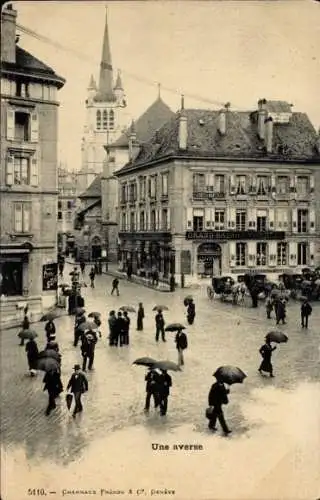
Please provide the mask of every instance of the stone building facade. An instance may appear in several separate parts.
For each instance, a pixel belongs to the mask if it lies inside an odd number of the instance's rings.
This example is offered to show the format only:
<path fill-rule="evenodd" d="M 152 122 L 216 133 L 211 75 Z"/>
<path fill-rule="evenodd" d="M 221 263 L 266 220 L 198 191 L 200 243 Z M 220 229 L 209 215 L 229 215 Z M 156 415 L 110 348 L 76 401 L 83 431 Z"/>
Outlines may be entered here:
<path fill-rule="evenodd" d="M 74 222 L 76 209 L 80 205 L 76 191 L 76 181 L 77 177 L 76 172 L 68 171 L 68 169 L 60 166 L 58 170 L 58 200 L 57 223 L 58 236 L 57 234 L 58 250 L 58 254 L 72 254 L 74 249 Z"/>
<path fill-rule="evenodd" d="M 225 274 L 242 274 L 252 269 L 273 276 L 289 270 L 300 272 L 302 268 L 319 265 L 319 238 L 320 144 L 319 137 L 305 114 L 293 112 L 290 105 L 283 101 L 268 101 L 264 99 L 259 101 L 257 109 L 251 112 L 232 112 L 228 105 L 219 112 L 208 110 L 182 110 L 156 134 L 150 142 L 135 150 L 129 163 L 116 173 L 119 180 L 120 249 L 123 262 L 132 262 L 134 270 L 157 268 L 164 276 L 173 271 L 178 278 L 183 274 L 187 282 L 206 276 Z"/>
<path fill-rule="evenodd" d="M 66 81 L 47 66 L 16 44 L 16 22 L 17 12 L 8 5 L 1 13 L 1 163 L 0 184 L 1 196 L 0 225 L 1 229 L 0 248 L 1 280 L 0 316 L 2 323 L 13 321 L 18 313 L 19 304 L 29 303 L 30 314 L 39 315 L 43 309 L 54 304 L 56 299 L 56 281 L 55 268 L 57 260 L 57 205 L 58 197 L 57 174 L 57 124 L 59 103 L 57 92 Z"/>

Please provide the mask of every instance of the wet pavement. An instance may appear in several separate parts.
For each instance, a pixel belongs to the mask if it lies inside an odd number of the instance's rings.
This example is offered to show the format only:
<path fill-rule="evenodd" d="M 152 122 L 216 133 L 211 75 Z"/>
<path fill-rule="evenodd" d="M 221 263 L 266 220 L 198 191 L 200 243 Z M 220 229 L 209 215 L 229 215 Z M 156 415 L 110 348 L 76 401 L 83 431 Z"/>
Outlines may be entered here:
<path fill-rule="evenodd" d="M 108 496 L 189 499 L 241 498 L 245 499 L 318 498 L 320 491 L 320 424 L 320 355 L 319 344 L 320 304 L 314 304 L 308 331 L 300 328 L 298 303 L 291 302 L 288 307 L 288 323 L 280 327 L 289 337 L 289 343 L 279 345 L 273 356 L 275 378 L 262 377 L 257 371 L 260 361 L 258 350 L 268 330 L 275 327 L 275 321 L 266 319 L 263 304 L 256 310 L 249 308 L 250 301 L 242 307 L 207 299 L 205 287 L 191 291 L 195 298 L 197 314 L 195 324 L 187 329 L 189 344 L 185 357 L 186 364 L 182 373 L 172 373 L 173 385 L 169 400 L 168 415 L 163 418 L 152 411 L 146 416 L 143 411 L 145 393 L 144 368 L 131 365 L 135 358 L 146 355 L 162 359 L 177 359 L 173 333 L 167 333 L 167 342 L 156 344 L 152 307 L 159 302 L 169 307 L 165 320 L 185 322 L 185 309 L 181 301 L 186 294 L 183 290 L 165 294 L 126 282 L 120 281 L 120 297 L 110 297 L 111 276 L 96 276 L 96 289 L 84 288 L 86 311 L 99 310 L 102 314 L 102 336 L 96 348 L 94 371 L 88 373 L 89 391 L 84 397 L 84 413 L 73 420 L 66 407 L 63 394 L 56 409 L 48 418 L 44 414 L 48 394 L 43 392 L 42 373 L 33 379 L 28 376 L 25 349 L 18 346 L 17 329 L 1 332 L 1 394 L 2 500 L 22 500 L 45 493 L 55 500 L 68 496 L 76 500 L 93 496 Z M 214 435 L 209 433 L 204 415 L 213 372 L 220 364 L 234 364 L 242 368 L 248 376 L 243 385 L 232 385 L 229 405 L 225 407 L 225 416 L 233 432 L 227 439 L 219 431 Z M 108 346 L 106 321 L 109 310 L 124 305 L 137 305 L 140 301 L 144 302 L 146 315 L 143 333 L 135 330 L 136 315 L 131 314 L 132 327 L 129 347 L 117 348 Z M 80 349 L 73 347 L 73 317 L 66 316 L 56 321 L 57 337 L 62 353 L 62 380 L 66 387 L 74 363 L 81 361 Z M 45 345 L 44 325 L 40 323 L 34 326 L 39 334 L 39 348 Z M 197 450 L 172 450 L 173 444 L 199 445 Z M 169 450 L 152 450 L 152 443 L 168 444 Z"/>

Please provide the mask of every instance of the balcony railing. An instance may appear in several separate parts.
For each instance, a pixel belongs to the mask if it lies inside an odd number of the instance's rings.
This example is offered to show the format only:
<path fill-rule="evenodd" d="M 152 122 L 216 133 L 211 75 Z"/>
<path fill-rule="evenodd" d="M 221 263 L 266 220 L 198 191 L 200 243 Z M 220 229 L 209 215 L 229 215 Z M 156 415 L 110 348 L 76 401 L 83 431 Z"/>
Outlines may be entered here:
<path fill-rule="evenodd" d="M 130 233 L 135 232 L 135 233 L 144 232 L 170 232 L 171 230 L 170 225 L 168 224 L 163 224 L 159 225 L 155 224 L 150 224 L 146 225 L 137 227 L 133 225 L 129 225 L 121 226 L 120 228 L 120 232 L 124 233 L 126 232 Z"/>
<path fill-rule="evenodd" d="M 194 200 L 202 201 L 207 200 L 213 200 L 215 197 L 215 193 L 206 191 L 193 191 L 192 196 Z"/>

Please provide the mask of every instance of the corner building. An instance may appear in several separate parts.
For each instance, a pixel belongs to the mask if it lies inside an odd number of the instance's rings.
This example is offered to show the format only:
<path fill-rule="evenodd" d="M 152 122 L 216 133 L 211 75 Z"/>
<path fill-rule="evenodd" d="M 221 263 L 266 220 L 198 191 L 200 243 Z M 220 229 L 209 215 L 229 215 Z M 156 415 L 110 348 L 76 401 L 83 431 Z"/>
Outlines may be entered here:
<path fill-rule="evenodd" d="M 1 281 L 1 323 L 15 321 L 19 314 L 19 304 L 28 303 L 31 317 L 41 314 L 42 310 L 54 304 L 56 299 L 56 285 L 55 267 L 57 260 L 57 207 L 58 196 L 57 173 L 57 139 L 58 101 L 57 92 L 64 84 L 66 80 L 59 76 L 48 66 L 16 44 L 16 22 L 17 12 L 9 5 L 1 11 L 1 167 L 0 179 L 1 201 L 1 226 L 0 251 Z"/>
<path fill-rule="evenodd" d="M 259 100 L 257 109 L 250 112 L 233 112 L 228 105 L 220 111 L 189 109 L 179 111 L 174 118 L 160 129 L 149 143 L 133 148 L 130 162 L 116 173 L 120 183 L 119 204 L 120 230 L 119 234 L 122 262 L 132 261 L 134 269 L 156 267 L 164 276 L 173 271 L 178 280 L 182 273 L 188 283 L 201 277 L 233 273 L 241 274 L 253 269 L 262 273 L 273 275 L 291 270 L 299 272 L 302 268 L 319 265 L 319 225 L 320 139 L 305 113 L 292 112 L 292 107 L 284 101 Z"/>

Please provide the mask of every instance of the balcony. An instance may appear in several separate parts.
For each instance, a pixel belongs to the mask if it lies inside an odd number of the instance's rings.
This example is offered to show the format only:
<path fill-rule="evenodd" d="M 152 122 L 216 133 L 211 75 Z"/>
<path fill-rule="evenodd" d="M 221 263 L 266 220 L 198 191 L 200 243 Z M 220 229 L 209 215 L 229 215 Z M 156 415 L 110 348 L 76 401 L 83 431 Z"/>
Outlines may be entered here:
<path fill-rule="evenodd" d="M 193 200 L 198 201 L 203 201 L 212 200 L 215 198 L 215 194 L 213 192 L 203 191 L 193 191 L 192 196 Z"/>
<path fill-rule="evenodd" d="M 168 201 L 168 194 L 162 194 L 160 200 L 162 201 L 160 202 L 164 202 Z"/>
<path fill-rule="evenodd" d="M 25 153 L 31 154 L 35 153 L 35 152 L 37 148 L 37 144 L 33 142 L 31 142 L 27 140 L 23 140 L 19 138 L 14 138 L 10 143 L 8 146 L 8 151 L 11 153 L 17 153 L 21 154 L 22 152 Z"/>

